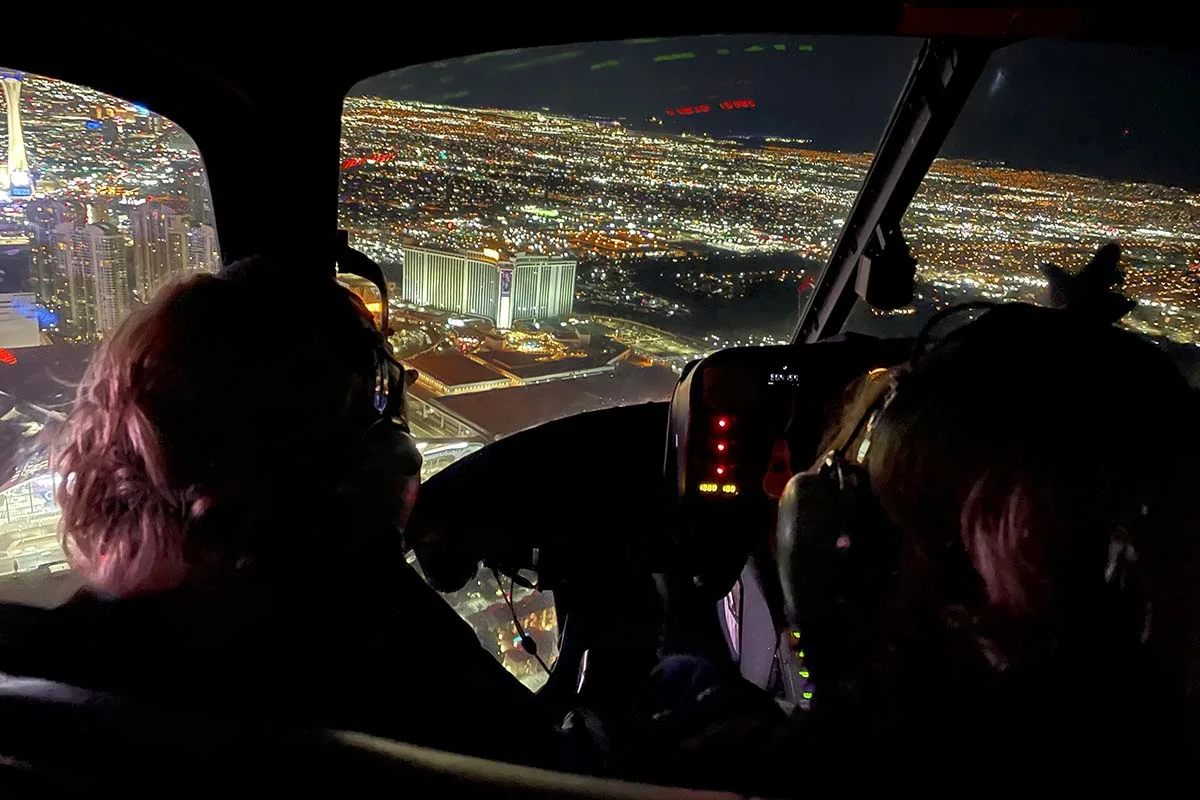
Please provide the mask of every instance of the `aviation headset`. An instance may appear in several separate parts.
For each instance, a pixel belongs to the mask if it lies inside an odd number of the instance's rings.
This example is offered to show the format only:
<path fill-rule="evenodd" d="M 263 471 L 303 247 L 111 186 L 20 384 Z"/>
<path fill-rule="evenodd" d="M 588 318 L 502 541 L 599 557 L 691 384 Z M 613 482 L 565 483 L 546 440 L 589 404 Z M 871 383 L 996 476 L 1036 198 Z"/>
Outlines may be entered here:
<path fill-rule="evenodd" d="M 927 351 L 933 330 L 948 317 L 986 309 L 984 317 L 999 304 L 971 303 L 943 310 L 935 315 L 916 338 L 911 359 L 900 368 L 872 370 L 863 380 L 864 412 L 845 426 L 812 468 L 793 477 L 780 500 L 778 526 L 778 560 L 787 616 L 799 629 L 806 662 L 819 683 L 866 657 L 877 644 L 877 624 L 890 584 L 900 568 L 902 536 L 889 520 L 871 486 L 866 464 L 876 426 L 895 398 L 906 390 L 906 374 L 919 368 L 922 357 L 967 329 L 958 329 Z M 1112 530 L 1104 572 L 1106 600 L 1132 645 L 1143 644 L 1150 635 L 1151 608 L 1135 579 L 1137 529 L 1146 523 L 1148 508 L 1141 504 L 1133 520 Z M 1037 309 L 1058 315 L 1071 312 Z"/>
<path fill-rule="evenodd" d="M 405 388 L 417 378 L 415 370 L 406 370 L 394 356 L 388 338 L 390 332 L 387 284 L 380 267 L 364 254 L 350 247 L 343 233 L 337 252 L 337 265 L 339 273 L 355 275 L 371 282 L 378 290 L 382 301 L 378 327 L 373 320 L 364 320 L 364 328 L 373 356 L 373 407 L 377 417 L 363 434 L 360 475 L 397 474 L 419 476 L 422 458 L 410 430 L 405 403 Z"/>

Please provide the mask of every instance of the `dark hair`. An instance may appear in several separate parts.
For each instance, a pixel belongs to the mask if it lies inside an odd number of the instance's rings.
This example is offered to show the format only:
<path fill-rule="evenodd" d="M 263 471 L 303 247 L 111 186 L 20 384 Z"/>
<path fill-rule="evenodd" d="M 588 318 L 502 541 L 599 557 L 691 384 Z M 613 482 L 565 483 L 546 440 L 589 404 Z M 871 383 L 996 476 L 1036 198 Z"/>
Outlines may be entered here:
<path fill-rule="evenodd" d="M 371 421 L 374 361 L 362 306 L 332 279 L 304 281 L 272 261 L 254 259 L 231 265 L 218 276 L 199 274 L 163 289 L 99 346 L 78 390 L 77 400 L 52 448 L 52 467 L 60 479 L 56 495 L 63 514 L 59 530 L 70 562 L 96 586 L 124 596 L 174 586 L 201 568 L 318 546 L 305 538 L 326 523 L 339 475 Z"/>
<path fill-rule="evenodd" d="M 984 618 L 1018 620 L 1021 626 L 1069 627 L 1085 617 L 1102 615 L 1110 544 L 1129 537 L 1145 585 L 1168 594 L 1178 588 L 1181 564 L 1195 564 L 1187 498 L 1197 440 L 1192 392 L 1168 356 L 1148 340 L 1116 327 L 1085 322 L 1067 312 L 1016 305 L 1001 307 L 953 333 L 898 378 L 897 393 L 878 418 L 867 461 L 871 485 L 885 513 L 900 532 L 910 556 L 910 580 L 939 592 L 941 601 L 958 602 Z"/>

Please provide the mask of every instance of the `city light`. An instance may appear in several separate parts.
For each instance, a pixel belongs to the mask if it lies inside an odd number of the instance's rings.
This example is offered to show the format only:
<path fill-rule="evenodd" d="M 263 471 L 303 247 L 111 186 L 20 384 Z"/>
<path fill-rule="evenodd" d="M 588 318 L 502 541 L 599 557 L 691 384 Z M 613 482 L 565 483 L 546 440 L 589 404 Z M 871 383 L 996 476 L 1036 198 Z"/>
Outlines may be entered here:
<path fill-rule="evenodd" d="M 478 91 L 430 102 L 374 96 L 381 88 L 346 97 L 342 118 L 338 223 L 395 285 L 391 310 L 397 359 L 426 359 L 442 369 L 414 384 L 408 406 L 425 479 L 503 436 L 564 416 L 618 404 L 666 400 L 686 366 L 724 348 L 782 344 L 791 338 L 800 296 L 810 292 L 852 209 L 873 155 L 817 136 L 820 108 L 770 109 L 736 92 L 766 92 L 722 80 L 692 94 L 651 96 L 643 106 L 584 113 L 589 86 L 579 84 L 572 114 L 543 99 L 534 71 L 509 74 L 529 100 L 529 109 L 489 108 Z M 0 245 L 16 268 L 9 274 L 36 302 L 14 302 L 16 316 L 47 344 L 90 344 L 104 339 L 124 315 L 182 273 L 216 268 L 219 253 L 201 156 L 183 132 L 156 114 L 92 90 L 34 76 L 5 75 L 9 117 L 0 134 Z M 1125 325 L 1178 342 L 1200 341 L 1200 238 L 1195 222 L 1200 196 L 1180 186 L 1096 179 L 949 157 L 934 162 L 902 221 L 904 236 L 918 262 L 916 298 L 904 309 L 855 309 L 852 329 L 897 336 L 951 303 L 980 298 L 1044 302 L 1048 284 L 1038 268 L 1047 261 L 1075 270 L 1103 240 L 1119 239 L 1129 260 L 1124 290 L 1139 303 Z M 54 529 L 57 515 L 45 452 L 23 455 L 0 499 L 0 570 L 27 571 L 62 556 Z M 740 454 L 749 413 L 726 404 L 727 414 L 700 418 L 718 455 L 698 469 L 717 476 L 694 485 L 717 506 L 738 507 L 742 478 L 750 498 L 761 494 Z M 474 581 L 450 602 L 478 628 L 483 645 L 531 686 L 536 671 L 509 623 L 488 612 L 504 593 Z M 511 597 L 543 653 L 555 652 L 553 599 L 517 587 Z M 13 441 L 30 442 L 44 420 L 22 416 L 52 405 L 21 396 L 4 424 Z M 0 368 L 16 378 L 35 360 L 10 341 L 0 343 Z M 767 43 L 704 54 L 731 63 L 782 47 Z M 691 59 L 677 53 L 652 69 L 686 69 Z M 776 111 L 795 118 L 793 131 L 770 130 Z M 614 59 L 598 63 L 603 78 L 629 66 Z M 309 324 L 302 309 L 281 309 L 298 326 Z M 812 46 L 788 44 L 786 60 Z M 780 396 L 803 386 L 783 378 Z M 877 141 L 877 130 L 863 130 L 859 141 Z M 470 78 L 466 72 L 455 71 L 456 90 Z"/>

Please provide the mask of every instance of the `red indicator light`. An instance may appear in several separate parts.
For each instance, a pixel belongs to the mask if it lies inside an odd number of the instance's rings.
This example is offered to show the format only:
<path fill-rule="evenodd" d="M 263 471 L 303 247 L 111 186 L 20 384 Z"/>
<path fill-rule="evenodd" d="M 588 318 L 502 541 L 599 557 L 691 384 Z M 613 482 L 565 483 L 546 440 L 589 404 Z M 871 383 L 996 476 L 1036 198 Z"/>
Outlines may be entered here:
<path fill-rule="evenodd" d="M 716 448 L 718 452 L 723 452 L 727 449 L 725 443 L 721 442 L 716 445 Z"/>
<path fill-rule="evenodd" d="M 722 428 L 726 428 L 728 424 L 728 420 L 723 417 L 718 419 L 717 423 L 718 427 Z"/>
<path fill-rule="evenodd" d="M 716 474 L 719 475 L 723 475 L 725 471 L 724 467 L 717 467 L 716 470 Z"/>

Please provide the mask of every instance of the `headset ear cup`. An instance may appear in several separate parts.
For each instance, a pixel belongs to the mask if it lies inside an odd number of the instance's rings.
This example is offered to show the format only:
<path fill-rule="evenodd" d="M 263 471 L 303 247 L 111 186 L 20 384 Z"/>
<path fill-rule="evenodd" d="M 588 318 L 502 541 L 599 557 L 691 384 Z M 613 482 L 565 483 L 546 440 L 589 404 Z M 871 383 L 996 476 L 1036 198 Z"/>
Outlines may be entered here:
<path fill-rule="evenodd" d="M 808 660 L 816 680 L 857 656 L 872 637 L 876 614 L 884 585 L 894 563 L 895 537 L 870 489 L 866 470 L 833 457 L 818 467 L 791 478 L 780 501 L 777 529 L 778 561 L 787 617 L 801 632 Z"/>
<path fill-rule="evenodd" d="M 402 529 L 414 504 L 419 485 L 422 456 L 412 436 L 405 430 L 402 422 L 389 416 L 376 421 L 364 436 L 356 466 L 348 477 L 346 492 L 351 502 L 370 510 L 371 517 L 385 520 Z"/>
<path fill-rule="evenodd" d="M 364 455 L 363 462 L 370 470 L 379 472 L 388 471 L 394 474 L 409 476 L 419 476 L 423 460 L 414 438 L 406 429 L 402 420 L 392 417 L 385 417 L 376 422 L 367 433 L 363 442 Z"/>

